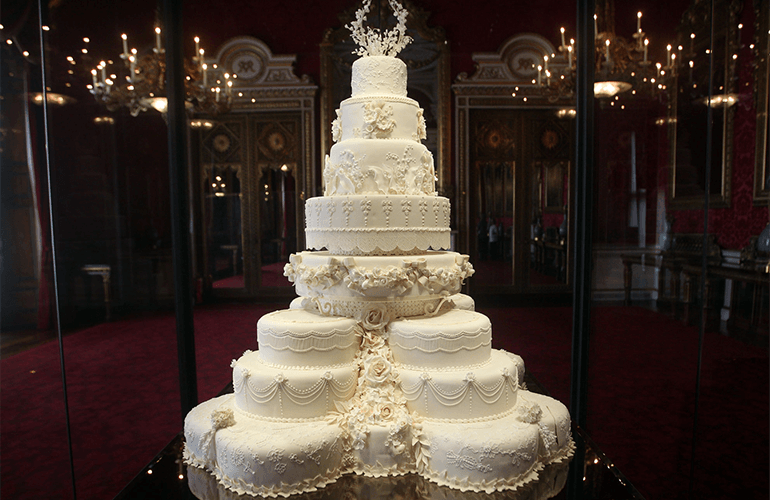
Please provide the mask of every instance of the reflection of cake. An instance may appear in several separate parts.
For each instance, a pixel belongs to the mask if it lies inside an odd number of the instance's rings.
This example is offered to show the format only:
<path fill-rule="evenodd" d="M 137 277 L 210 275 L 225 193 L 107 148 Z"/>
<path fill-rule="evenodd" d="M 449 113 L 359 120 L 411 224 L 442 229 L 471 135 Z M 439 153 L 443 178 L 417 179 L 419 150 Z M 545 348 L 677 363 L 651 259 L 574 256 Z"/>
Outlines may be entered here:
<path fill-rule="evenodd" d="M 491 322 L 475 311 L 472 299 L 459 293 L 464 280 L 474 273 L 467 256 L 441 250 L 449 246 L 449 201 L 436 195 L 432 155 L 419 141 L 425 137 L 423 115 L 417 103 L 406 97 L 406 66 L 392 55 L 409 42 L 402 27 L 406 13 L 394 0 L 390 0 L 400 24 L 394 31 L 374 35 L 360 26 L 369 4 L 368 0 L 353 26 L 354 38 L 366 48 L 353 66 L 353 96 L 342 103 L 333 127 L 335 141 L 324 169 L 324 196 L 307 200 L 305 216 L 308 247 L 328 250 L 293 254 L 284 272 L 294 282 L 299 296 L 288 309 L 263 316 L 257 324 L 259 351 L 248 351 L 232 364 L 234 393 L 207 401 L 192 410 L 185 420 L 186 463 L 211 470 L 223 486 L 235 492 L 274 496 L 313 490 L 336 480 L 346 472 L 377 476 L 415 472 L 437 483 L 466 490 L 487 491 L 514 489 L 534 480 L 545 465 L 566 460 L 572 453 L 569 413 L 561 403 L 523 389 L 524 362 L 518 356 L 491 348 Z"/>

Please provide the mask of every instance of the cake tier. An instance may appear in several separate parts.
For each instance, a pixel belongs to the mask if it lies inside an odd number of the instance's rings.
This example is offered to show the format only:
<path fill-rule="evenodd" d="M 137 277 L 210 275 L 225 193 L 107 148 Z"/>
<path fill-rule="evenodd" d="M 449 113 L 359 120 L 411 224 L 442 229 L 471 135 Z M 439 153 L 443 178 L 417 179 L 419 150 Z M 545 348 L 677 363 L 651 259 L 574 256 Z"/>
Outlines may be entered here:
<path fill-rule="evenodd" d="M 387 195 L 351 195 L 347 196 L 317 197 L 306 200 L 306 242 L 309 249 L 319 250 L 325 248 L 332 254 L 349 255 L 403 255 L 423 253 L 429 249 L 439 250 L 450 248 L 450 204 L 448 198 L 433 196 Z"/>
<path fill-rule="evenodd" d="M 233 363 L 233 383 L 236 404 L 239 409 L 249 414 L 272 419 L 309 419 L 322 417 L 335 408 L 334 402 L 350 399 L 355 391 L 359 368 L 354 363 L 331 367 L 307 367 L 303 368 L 274 366 L 264 362 L 259 351 L 247 351 L 242 357 Z"/>
<path fill-rule="evenodd" d="M 386 194 L 427 195 L 432 196 L 436 195 L 434 160 L 431 152 L 423 145 L 408 139 L 396 139 L 388 140 L 359 138 L 347 140 L 333 145 L 325 161 L 323 172 L 324 196 L 363 194 Z"/>
<path fill-rule="evenodd" d="M 189 412 L 185 420 L 184 430 L 186 442 L 184 453 L 185 462 L 189 465 L 211 471 L 225 487 L 237 493 L 275 497 L 316 490 L 334 481 L 343 472 L 342 451 L 339 445 L 341 431 L 339 427 L 324 420 L 306 421 L 299 423 L 277 422 L 252 417 L 237 409 L 234 395 L 224 395 L 202 403 Z"/>
<path fill-rule="evenodd" d="M 400 312 L 410 311 L 421 312 L 428 306 L 428 312 L 434 311 L 441 301 L 446 299 L 448 295 L 458 293 L 465 279 L 473 274 L 473 267 L 469 264 L 467 256 L 452 252 L 430 252 L 416 256 L 367 256 L 341 257 L 323 251 L 319 252 L 303 252 L 291 255 L 289 264 L 285 265 L 285 274 L 295 285 L 297 294 L 303 297 L 316 298 L 323 304 L 333 304 L 333 310 L 352 311 L 360 309 L 366 302 L 395 301 L 394 307 Z M 418 307 L 412 307 L 408 302 L 419 301 Z"/>
<path fill-rule="evenodd" d="M 489 319 L 482 314 L 465 310 L 453 309 L 437 315 L 401 319 L 388 324 L 388 340 L 395 363 L 425 369 L 448 367 L 467 367 L 488 362 L 491 350 L 491 325 Z"/>
<path fill-rule="evenodd" d="M 415 100 L 406 97 L 386 96 L 368 96 L 364 97 L 351 97 L 341 102 L 338 117 L 332 124 L 333 140 L 337 142 L 360 138 L 379 139 L 405 139 L 418 142 L 426 137 L 426 127 L 423 111 Z"/>
<path fill-rule="evenodd" d="M 467 491 L 483 491 L 490 493 L 495 491 L 516 489 L 531 481 L 538 480 L 539 471 L 545 466 L 565 461 L 571 457 L 574 451 L 574 444 L 571 439 L 569 414 L 565 406 L 552 398 L 520 390 L 516 405 L 511 412 L 500 418 L 486 419 L 475 422 L 440 422 L 426 421 L 423 425 L 424 432 L 430 442 L 431 457 L 423 475 L 436 483 Z"/>
<path fill-rule="evenodd" d="M 323 316 L 312 311 L 297 309 L 288 309 L 273 312 L 262 316 L 257 323 L 258 342 L 262 360 L 266 363 L 282 366 L 317 367 L 325 367 L 351 363 L 360 345 L 361 331 L 356 321 L 351 318 Z"/>
<path fill-rule="evenodd" d="M 479 365 L 456 368 L 450 367 L 430 370 L 412 366 L 398 365 L 401 389 L 406 399 L 409 410 L 430 419 L 447 419 L 464 420 L 490 417 L 508 412 L 515 405 L 520 382 L 524 375 L 524 365 L 520 358 L 512 356 L 505 351 L 493 350 L 488 361 Z"/>
<path fill-rule="evenodd" d="M 353 62 L 351 84 L 353 97 L 368 95 L 384 95 L 407 96 L 407 69 L 405 63 L 398 58 L 387 56 L 369 56 L 360 58 Z"/>

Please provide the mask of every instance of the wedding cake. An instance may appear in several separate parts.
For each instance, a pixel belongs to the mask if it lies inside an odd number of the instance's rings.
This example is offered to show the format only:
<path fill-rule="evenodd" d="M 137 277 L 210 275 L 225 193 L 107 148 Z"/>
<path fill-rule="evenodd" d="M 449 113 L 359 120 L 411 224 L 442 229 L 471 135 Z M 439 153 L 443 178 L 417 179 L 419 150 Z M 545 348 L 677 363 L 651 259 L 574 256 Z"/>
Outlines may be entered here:
<path fill-rule="evenodd" d="M 407 97 L 407 66 L 395 56 L 411 39 L 405 34 L 406 11 L 394 0 L 389 0 L 397 19 L 397 27 L 385 32 L 362 26 L 370 4 L 367 0 L 350 27 L 361 57 L 352 66 L 352 97 L 342 102 L 332 125 L 334 142 L 323 169 L 324 196 L 307 199 L 305 213 L 307 246 L 312 250 L 292 255 L 284 273 L 295 285 L 298 296 L 287 309 L 264 315 L 257 324 L 258 350 L 245 352 L 232 366 L 234 393 L 209 400 L 194 408 L 185 419 L 185 463 L 211 472 L 224 487 L 234 492 L 275 497 L 316 490 L 351 472 L 375 477 L 416 473 L 438 484 L 466 490 L 490 492 L 515 489 L 535 480 L 544 466 L 569 460 L 573 451 L 568 410 L 556 400 L 527 391 L 523 384 L 524 364 L 520 356 L 491 348 L 491 324 L 487 317 L 474 311 L 474 300 L 460 293 L 464 281 L 474 273 L 467 256 L 450 251 L 450 201 L 436 194 L 433 155 L 420 141 L 425 138 L 425 120 L 417 102 Z"/>

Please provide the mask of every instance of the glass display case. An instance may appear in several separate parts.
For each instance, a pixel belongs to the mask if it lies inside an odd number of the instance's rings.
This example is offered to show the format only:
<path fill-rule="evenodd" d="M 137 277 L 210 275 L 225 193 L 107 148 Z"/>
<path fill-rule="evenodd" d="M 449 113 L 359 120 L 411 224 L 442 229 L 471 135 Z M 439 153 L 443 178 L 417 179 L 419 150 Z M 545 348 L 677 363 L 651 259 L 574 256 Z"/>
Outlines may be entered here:
<path fill-rule="evenodd" d="M 464 289 L 493 324 L 493 346 L 523 357 L 529 385 L 569 406 L 579 448 L 570 470 L 554 472 L 553 482 L 566 485 L 557 498 L 767 497 L 768 485 L 768 382 L 770 227 L 767 178 L 770 2 L 742 0 L 615 1 L 466 4 L 413 0 L 403 3 L 414 14 L 416 46 L 408 55 L 412 94 L 429 116 L 426 144 L 433 151 L 439 194 L 451 200 L 452 250 L 468 255 L 476 271 Z M 361 3 L 351 0 L 315 3 L 271 0 L 264 2 L 75 2 L 17 2 L 1 12 L 0 130 L 1 277 L 0 288 L 0 496 L 11 498 L 191 498 L 188 469 L 179 461 L 183 417 L 196 402 L 211 399 L 232 381 L 231 360 L 256 347 L 256 322 L 264 313 L 286 308 L 296 295 L 283 270 L 291 254 L 304 249 L 305 200 L 322 194 L 324 158 L 329 152 L 333 109 L 346 94 L 352 56 L 345 26 Z M 407 498 L 432 488 L 408 478 L 387 487 Z M 337 486 L 357 493 L 379 487 L 346 479 Z"/>

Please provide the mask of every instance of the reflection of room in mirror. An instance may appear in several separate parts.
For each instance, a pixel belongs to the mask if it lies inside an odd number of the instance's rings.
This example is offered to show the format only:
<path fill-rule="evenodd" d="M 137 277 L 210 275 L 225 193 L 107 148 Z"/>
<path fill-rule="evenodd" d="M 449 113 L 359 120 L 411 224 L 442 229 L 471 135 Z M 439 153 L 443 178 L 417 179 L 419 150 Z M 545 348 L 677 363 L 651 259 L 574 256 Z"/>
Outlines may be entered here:
<path fill-rule="evenodd" d="M 241 187 L 240 170 L 237 166 L 219 165 L 213 165 L 209 171 L 208 185 L 206 198 L 208 215 L 207 222 L 207 230 L 209 254 L 208 259 L 208 266 L 213 288 L 243 288 L 244 284 L 242 259 L 241 200 Z"/>

